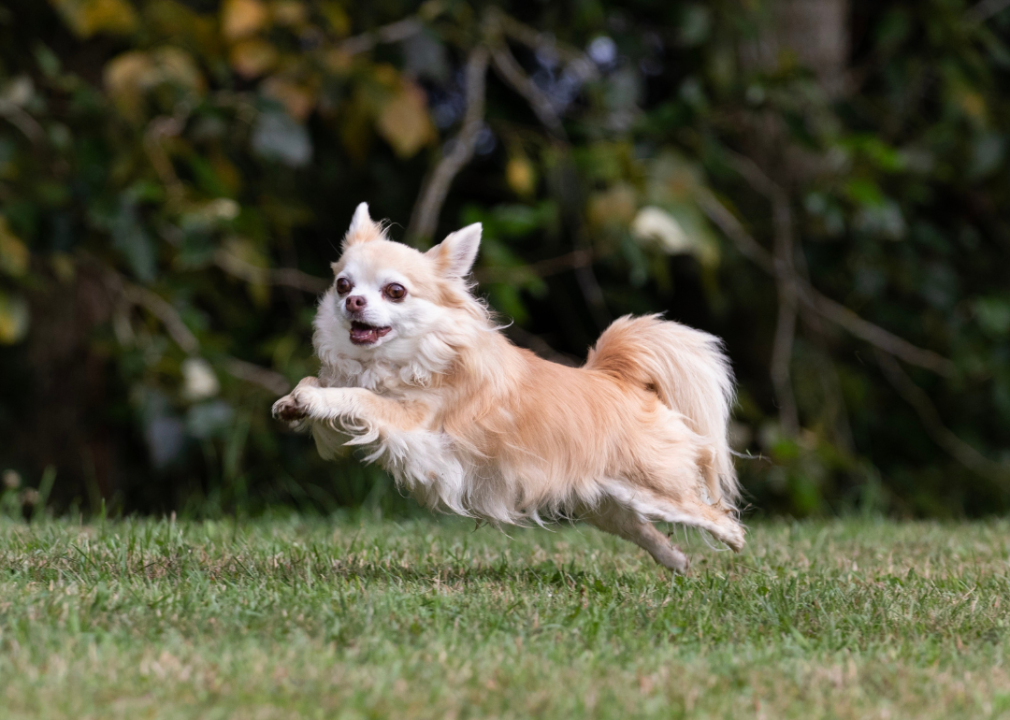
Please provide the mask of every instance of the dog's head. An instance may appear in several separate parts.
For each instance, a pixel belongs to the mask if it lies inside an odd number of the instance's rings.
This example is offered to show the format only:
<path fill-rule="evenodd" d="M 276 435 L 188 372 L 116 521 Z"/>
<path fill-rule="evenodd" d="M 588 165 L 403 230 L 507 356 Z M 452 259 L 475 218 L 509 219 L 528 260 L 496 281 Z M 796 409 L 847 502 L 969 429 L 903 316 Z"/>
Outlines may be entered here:
<path fill-rule="evenodd" d="M 341 355 L 363 361 L 380 356 L 382 360 L 408 362 L 419 353 L 426 338 L 432 334 L 443 334 L 463 317 L 480 314 L 480 306 L 469 293 L 465 280 L 476 258 L 481 238 L 481 224 L 471 225 L 449 235 L 443 242 L 424 253 L 386 238 L 383 226 L 370 218 L 367 203 L 360 203 L 344 240 L 342 256 L 333 266 L 334 284 L 322 299 L 316 329 L 325 334 L 326 344 Z"/>

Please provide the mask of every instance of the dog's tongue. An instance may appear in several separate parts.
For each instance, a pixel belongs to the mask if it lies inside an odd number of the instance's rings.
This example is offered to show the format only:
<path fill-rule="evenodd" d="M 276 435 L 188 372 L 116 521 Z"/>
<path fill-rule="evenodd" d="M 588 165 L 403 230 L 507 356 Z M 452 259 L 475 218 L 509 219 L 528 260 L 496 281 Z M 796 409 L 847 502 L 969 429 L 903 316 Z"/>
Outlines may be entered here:
<path fill-rule="evenodd" d="M 377 327 L 354 321 L 351 325 L 350 336 L 352 343 L 362 345 L 372 344 L 389 332 L 391 328 L 387 327 Z"/>

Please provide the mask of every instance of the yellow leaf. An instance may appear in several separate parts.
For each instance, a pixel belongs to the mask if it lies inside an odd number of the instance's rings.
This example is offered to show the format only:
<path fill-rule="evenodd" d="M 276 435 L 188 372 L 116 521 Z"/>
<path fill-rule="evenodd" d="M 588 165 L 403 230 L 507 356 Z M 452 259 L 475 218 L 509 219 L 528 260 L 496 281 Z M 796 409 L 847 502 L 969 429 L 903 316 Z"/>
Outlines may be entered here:
<path fill-rule="evenodd" d="M 125 34 L 134 30 L 137 24 L 137 16 L 132 6 L 125 0 L 50 0 L 74 33 L 81 37 L 90 37 L 96 33 Z"/>
<path fill-rule="evenodd" d="M 120 94 L 136 90 L 152 70 L 153 64 L 147 53 L 140 51 L 131 51 L 115 57 L 106 64 L 103 74 L 105 87 L 112 94 Z"/>
<path fill-rule="evenodd" d="M 271 6 L 271 13 L 275 23 L 282 26 L 291 27 L 299 27 L 305 24 L 308 16 L 308 12 L 305 4 L 296 0 L 275 0 Z"/>
<path fill-rule="evenodd" d="M 183 50 L 173 47 L 162 47 L 147 53 L 139 51 L 127 52 L 111 60 L 106 66 L 104 72 L 104 82 L 109 94 L 121 112 L 133 119 L 139 119 L 144 94 L 162 84 L 167 83 L 192 93 L 201 94 L 205 88 L 204 78 L 194 60 Z"/>
<path fill-rule="evenodd" d="M 987 112 L 987 106 L 984 97 L 979 93 L 968 90 L 963 90 L 959 95 L 958 100 L 963 111 L 971 118 L 978 121 L 985 119 Z"/>
<path fill-rule="evenodd" d="M 267 23 L 269 16 L 268 10 L 265 4 L 259 0 L 226 0 L 222 8 L 221 18 L 222 34 L 229 40 L 235 40 L 247 37 L 254 34 L 263 28 Z"/>
<path fill-rule="evenodd" d="M 441 0 L 427 0 L 421 4 L 418 10 L 418 16 L 425 21 L 430 22 L 446 11 L 446 4 Z"/>
<path fill-rule="evenodd" d="M 155 37 L 170 38 L 179 46 L 198 47 L 209 55 L 217 53 L 220 37 L 220 25 L 217 17 L 195 11 L 185 4 L 193 4 L 187 0 L 145 0 L 143 12 L 145 30 Z"/>
<path fill-rule="evenodd" d="M 263 40 L 255 39 L 241 41 L 233 47 L 229 55 L 230 63 L 237 73 L 246 78 L 252 78 L 261 75 L 275 66 L 279 56 L 274 46 Z"/>
<path fill-rule="evenodd" d="M 340 135 L 345 150 L 355 164 L 362 165 L 367 159 L 371 144 L 374 137 L 373 128 L 373 114 L 370 103 L 364 91 L 359 87 L 352 95 L 350 99 L 342 105 L 339 117 L 340 123 Z"/>
<path fill-rule="evenodd" d="M 338 48 L 334 48 L 325 52 L 322 59 L 325 68 L 331 73 L 338 75 L 345 75 L 351 70 L 354 60 L 354 56 L 347 52 Z"/>
<path fill-rule="evenodd" d="M 635 190 L 626 183 L 619 183 L 605 191 L 595 193 L 589 198 L 588 211 L 588 217 L 590 225 L 595 227 L 618 226 L 628 226 L 634 217 L 637 209 L 637 196 Z"/>
<path fill-rule="evenodd" d="M 218 225 L 233 220 L 239 215 L 241 208 L 237 202 L 228 198 L 218 198 L 208 202 L 191 204 L 183 216 L 184 226 L 200 229 L 206 229 L 213 228 Z"/>
<path fill-rule="evenodd" d="M 269 262 L 266 257 L 262 254 L 253 241 L 247 238 L 239 236 L 230 236 L 224 240 L 224 250 L 248 265 L 264 269 L 269 268 Z"/>
<path fill-rule="evenodd" d="M 208 159 L 215 174 L 218 179 L 232 196 L 236 196 L 240 191 L 242 184 L 242 177 L 239 171 L 227 156 L 218 146 L 211 153 Z"/>
<path fill-rule="evenodd" d="M 322 14 L 338 37 L 343 37 L 349 34 L 350 30 L 350 21 L 346 12 L 339 3 L 330 1 L 320 3 L 319 7 Z"/>
<path fill-rule="evenodd" d="M 17 277 L 25 274 L 29 266 L 30 254 L 28 249 L 24 244 L 11 230 L 5 217 L 0 214 L 0 270 L 9 275 Z"/>
<path fill-rule="evenodd" d="M 402 76 L 395 66 L 388 63 L 382 63 L 374 66 L 372 72 L 373 79 L 378 83 L 392 90 L 398 90 L 402 85 Z"/>
<path fill-rule="evenodd" d="M 205 87 L 205 82 L 199 67 L 190 55 L 179 48 L 169 46 L 154 50 L 152 55 L 155 66 L 160 76 L 157 82 L 170 82 L 195 92 L 202 92 Z"/>
<path fill-rule="evenodd" d="M 72 256 L 68 253 L 62 252 L 54 252 L 50 257 L 50 263 L 53 271 L 59 281 L 64 284 L 68 284 L 72 282 L 76 275 L 76 270 Z"/>
<path fill-rule="evenodd" d="M 536 188 L 537 177 L 535 168 L 527 157 L 521 155 L 510 158 L 506 166 L 506 180 L 510 188 L 518 195 L 522 197 L 528 197 L 532 195 Z"/>
<path fill-rule="evenodd" d="M 29 322 L 29 309 L 26 301 L 20 296 L 6 294 L 0 291 L 0 344 L 11 345 L 20 341 L 27 333 Z"/>
<path fill-rule="evenodd" d="M 301 121 L 305 120 L 311 112 L 315 104 L 315 94 L 312 89 L 285 78 L 275 76 L 267 79 L 262 83 L 261 88 L 264 94 L 282 103 L 290 116 L 295 119 Z"/>
<path fill-rule="evenodd" d="M 248 291 L 250 298 L 256 306 L 262 308 L 269 304 L 271 288 L 267 280 L 270 264 L 267 258 L 263 256 L 253 242 L 246 238 L 234 236 L 226 239 L 223 250 L 227 255 L 235 258 L 248 267 L 262 270 L 262 279 L 253 278 L 253 273 L 249 273 L 248 284 Z"/>
<path fill-rule="evenodd" d="M 149 77 L 153 70 L 153 64 L 149 56 L 144 52 L 134 51 L 116 57 L 107 64 L 104 70 L 104 83 L 113 101 L 123 114 L 134 119 L 139 119 L 142 97 L 142 90 L 146 82 L 145 78 Z"/>
<path fill-rule="evenodd" d="M 378 116 L 377 127 L 379 134 L 390 144 L 397 155 L 402 158 L 409 158 L 432 140 L 435 134 L 427 109 L 425 96 L 422 90 L 412 83 L 404 82 L 399 90 L 383 107 Z"/>
<path fill-rule="evenodd" d="M 647 194 L 650 202 L 660 205 L 669 202 L 680 202 L 689 201 L 696 193 L 702 184 L 698 168 L 694 164 L 674 152 L 664 152 L 653 162 L 649 170 L 649 178 Z"/>

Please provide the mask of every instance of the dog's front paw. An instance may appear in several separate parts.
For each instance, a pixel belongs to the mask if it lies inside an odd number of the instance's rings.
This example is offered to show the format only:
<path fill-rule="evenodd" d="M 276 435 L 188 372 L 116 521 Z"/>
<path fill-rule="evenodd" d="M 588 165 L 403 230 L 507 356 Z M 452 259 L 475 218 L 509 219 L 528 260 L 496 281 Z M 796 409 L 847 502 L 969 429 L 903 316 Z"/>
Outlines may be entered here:
<path fill-rule="evenodd" d="M 312 389 L 320 387 L 319 381 L 316 377 L 310 376 L 302 379 L 292 392 L 275 402 L 272 408 L 272 414 L 274 418 L 296 425 L 309 416 L 308 396 Z"/>
<path fill-rule="evenodd" d="M 280 420 L 291 423 L 297 422 L 304 419 L 308 414 L 308 410 L 306 406 L 299 401 L 298 394 L 294 392 L 283 397 L 274 403 L 272 410 L 273 417 Z"/>

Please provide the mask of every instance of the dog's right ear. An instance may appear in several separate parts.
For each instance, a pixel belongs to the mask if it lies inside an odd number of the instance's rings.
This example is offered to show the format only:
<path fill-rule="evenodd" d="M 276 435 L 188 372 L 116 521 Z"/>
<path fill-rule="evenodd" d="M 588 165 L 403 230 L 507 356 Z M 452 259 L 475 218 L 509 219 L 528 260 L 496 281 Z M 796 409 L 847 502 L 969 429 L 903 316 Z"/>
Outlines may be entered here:
<path fill-rule="evenodd" d="M 351 224 L 342 243 L 343 250 L 353 245 L 380 239 L 382 235 L 382 226 L 371 219 L 367 202 L 363 202 L 358 205 L 352 218 Z"/>
<path fill-rule="evenodd" d="M 435 261 L 440 272 L 449 277 L 462 278 L 469 274 L 476 259 L 478 253 L 482 232 L 482 223 L 475 223 L 448 235 L 443 242 L 427 251 L 426 255 Z"/>

